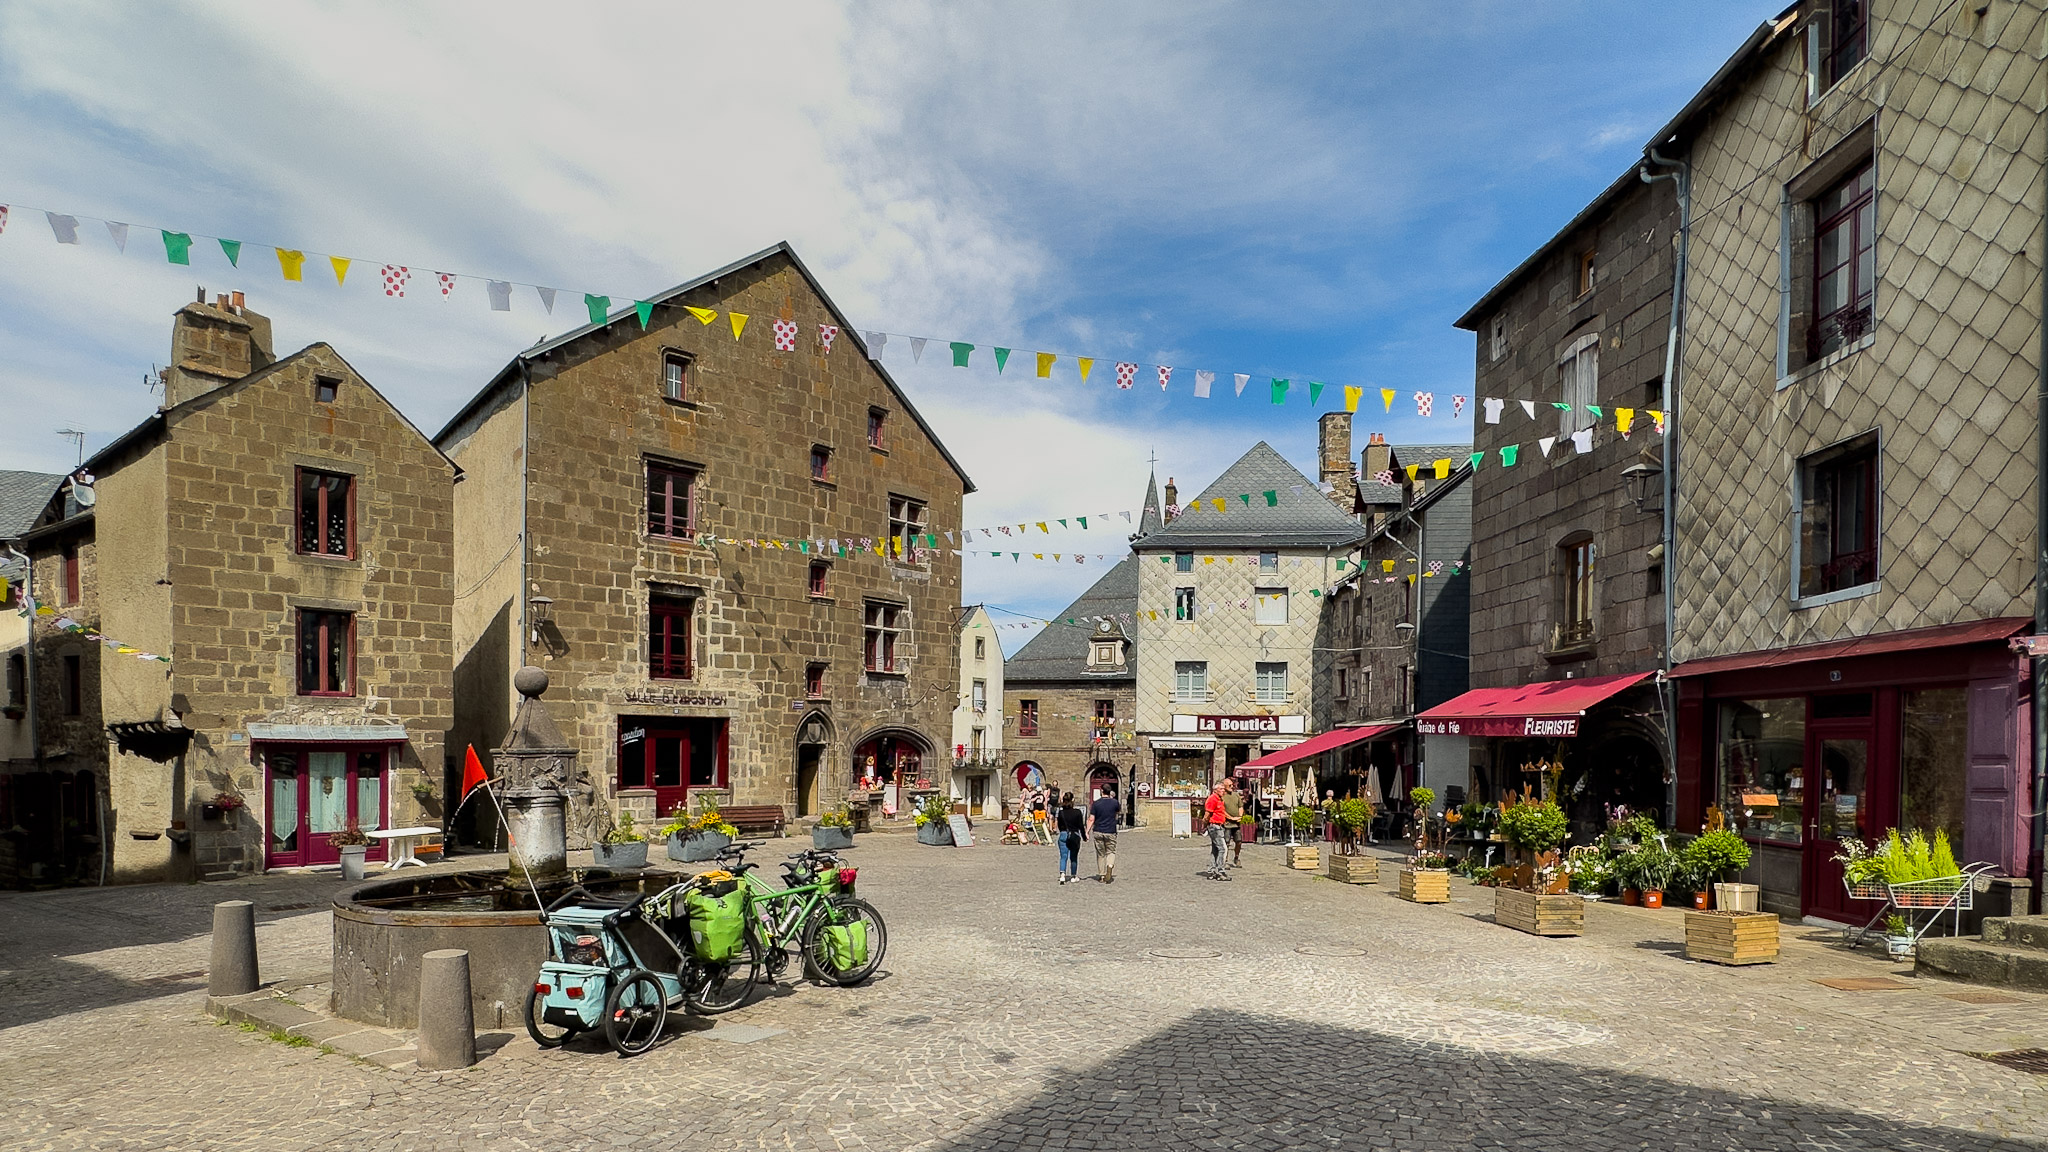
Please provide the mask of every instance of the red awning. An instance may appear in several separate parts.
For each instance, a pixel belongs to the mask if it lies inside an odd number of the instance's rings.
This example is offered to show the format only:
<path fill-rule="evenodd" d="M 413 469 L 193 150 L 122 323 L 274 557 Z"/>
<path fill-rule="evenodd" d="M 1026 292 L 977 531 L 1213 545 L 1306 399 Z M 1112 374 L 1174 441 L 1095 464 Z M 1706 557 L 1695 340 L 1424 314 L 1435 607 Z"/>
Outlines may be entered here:
<path fill-rule="evenodd" d="M 1909 630 L 1888 631 L 1847 640 L 1686 661 L 1669 674 L 1676 679 L 1731 671 L 1777 667 L 1802 663 L 2005 640 L 2032 627 L 2031 617 L 2009 617 Z"/>
<path fill-rule="evenodd" d="M 1577 736 L 1579 719 L 1590 708 L 1654 675 L 1645 672 L 1612 676 L 1541 682 L 1515 687 L 1474 690 L 1416 715 L 1417 732 L 1440 735 L 1562 737 Z"/>
<path fill-rule="evenodd" d="M 1375 737 L 1401 727 L 1397 724 L 1334 729 L 1310 738 L 1302 742 L 1246 762 L 1233 771 L 1241 772 L 1245 769 L 1270 769 L 1289 764 L 1311 756 Z"/>

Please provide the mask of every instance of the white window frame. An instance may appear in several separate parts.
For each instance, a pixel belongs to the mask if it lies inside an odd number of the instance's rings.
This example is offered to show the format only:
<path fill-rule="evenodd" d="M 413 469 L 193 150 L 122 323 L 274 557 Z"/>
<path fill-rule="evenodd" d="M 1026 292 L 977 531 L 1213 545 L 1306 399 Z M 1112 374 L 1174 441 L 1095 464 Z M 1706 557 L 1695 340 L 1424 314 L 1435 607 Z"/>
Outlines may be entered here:
<path fill-rule="evenodd" d="M 1289 623 L 1289 590 L 1285 588 L 1262 588 L 1254 588 L 1254 624 L 1260 626 L 1283 626 Z"/>
<path fill-rule="evenodd" d="M 1175 661 L 1174 666 L 1174 701 L 1179 702 L 1198 703 L 1206 701 L 1208 694 L 1207 661 Z"/>
<path fill-rule="evenodd" d="M 1263 704 L 1284 704 L 1288 702 L 1288 664 L 1284 661 L 1256 661 L 1255 666 L 1255 702 Z"/>
<path fill-rule="evenodd" d="M 1582 336 L 1571 343 L 1559 360 L 1559 400 L 1571 407 L 1560 412 L 1559 436 L 1567 437 L 1596 423 L 1596 419 L 1584 409 L 1590 405 L 1598 405 L 1599 333 L 1593 332 Z"/>

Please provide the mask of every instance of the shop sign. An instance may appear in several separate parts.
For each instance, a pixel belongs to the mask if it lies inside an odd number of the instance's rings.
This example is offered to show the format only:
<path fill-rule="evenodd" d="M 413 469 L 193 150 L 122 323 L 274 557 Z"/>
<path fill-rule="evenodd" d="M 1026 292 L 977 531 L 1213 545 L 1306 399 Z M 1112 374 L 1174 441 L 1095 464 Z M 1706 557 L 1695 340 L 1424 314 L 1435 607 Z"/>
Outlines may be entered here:
<path fill-rule="evenodd" d="M 1151 749 L 1158 751 L 1212 752 L 1214 748 L 1214 739 L 1175 739 L 1154 737 L 1149 741 Z"/>
<path fill-rule="evenodd" d="M 1493 717 L 1458 719 L 1436 719 L 1418 718 L 1415 722 L 1416 731 L 1425 735 L 1456 735 L 1490 737 L 1573 737 L 1578 736 L 1579 716 L 1563 717 Z"/>
<path fill-rule="evenodd" d="M 729 700 L 725 695 L 690 691 L 668 688 L 636 688 L 625 689 L 624 698 L 628 703 L 719 707 L 727 706 Z"/>
<path fill-rule="evenodd" d="M 1204 733 L 1249 734 L 1273 734 L 1281 731 L 1279 716 L 1211 715 L 1197 715 L 1196 731 Z"/>

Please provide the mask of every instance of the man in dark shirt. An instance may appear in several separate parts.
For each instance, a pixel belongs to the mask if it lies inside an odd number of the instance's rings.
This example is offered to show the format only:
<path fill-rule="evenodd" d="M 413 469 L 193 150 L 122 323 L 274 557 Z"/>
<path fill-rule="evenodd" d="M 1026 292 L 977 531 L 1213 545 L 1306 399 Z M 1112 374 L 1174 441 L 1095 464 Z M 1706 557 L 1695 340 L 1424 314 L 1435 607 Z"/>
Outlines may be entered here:
<path fill-rule="evenodd" d="M 1116 797 L 1115 783 L 1104 782 L 1100 796 L 1090 804 L 1091 830 L 1094 843 L 1098 868 L 1098 879 L 1105 884 L 1113 882 L 1118 821 L 1121 806 Z"/>

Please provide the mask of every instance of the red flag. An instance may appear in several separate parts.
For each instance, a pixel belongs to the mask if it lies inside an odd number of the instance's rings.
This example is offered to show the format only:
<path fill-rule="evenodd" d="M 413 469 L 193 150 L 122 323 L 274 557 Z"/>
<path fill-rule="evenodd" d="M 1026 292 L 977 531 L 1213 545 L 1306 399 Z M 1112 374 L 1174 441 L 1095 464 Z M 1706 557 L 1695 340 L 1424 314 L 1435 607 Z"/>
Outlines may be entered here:
<path fill-rule="evenodd" d="M 467 747 L 464 771 L 461 789 L 461 797 L 464 802 L 475 788 L 486 783 L 488 778 L 472 745 Z"/>

